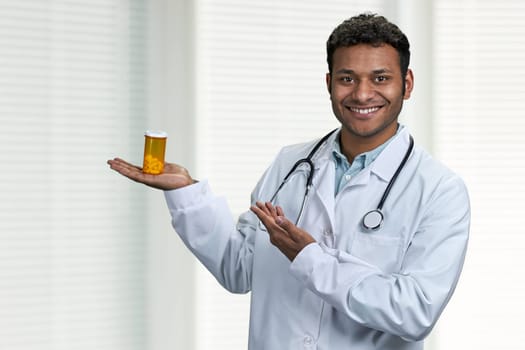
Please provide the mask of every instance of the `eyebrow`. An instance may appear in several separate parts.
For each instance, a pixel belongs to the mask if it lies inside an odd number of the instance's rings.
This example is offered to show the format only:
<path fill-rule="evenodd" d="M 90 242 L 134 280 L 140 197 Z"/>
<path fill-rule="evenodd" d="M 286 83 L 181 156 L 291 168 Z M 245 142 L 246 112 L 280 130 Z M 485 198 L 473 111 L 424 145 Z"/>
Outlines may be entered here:
<path fill-rule="evenodd" d="M 371 72 L 374 74 L 380 74 L 391 73 L 393 72 L 388 69 L 384 68 L 379 68 L 381 69 L 376 69 Z M 344 68 L 335 72 L 335 74 L 354 74 L 355 72 L 354 70 L 348 69 L 344 69 Z"/>
<path fill-rule="evenodd" d="M 388 69 L 384 68 L 381 69 L 373 70 L 374 75 L 375 74 L 379 74 L 392 73 L 392 71 Z"/>
<path fill-rule="evenodd" d="M 347 69 L 341 69 L 337 71 L 336 70 L 335 74 L 353 74 L 354 72 L 353 70 Z"/>

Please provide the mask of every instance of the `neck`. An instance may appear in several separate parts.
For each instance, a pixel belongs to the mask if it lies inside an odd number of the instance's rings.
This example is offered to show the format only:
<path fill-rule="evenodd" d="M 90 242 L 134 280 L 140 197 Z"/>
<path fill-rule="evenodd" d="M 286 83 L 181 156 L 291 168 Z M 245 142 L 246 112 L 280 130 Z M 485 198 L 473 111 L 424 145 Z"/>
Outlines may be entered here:
<path fill-rule="evenodd" d="M 340 134 L 340 143 L 341 151 L 345 156 L 349 162 L 351 164 L 357 155 L 370 151 L 380 146 L 396 134 L 398 126 L 397 122 L 392 130 L 384 130 L 380 133 L 373 136 L 374 137 L 356 135 L 355 133 L 350 132 L 343 127 Z"/>

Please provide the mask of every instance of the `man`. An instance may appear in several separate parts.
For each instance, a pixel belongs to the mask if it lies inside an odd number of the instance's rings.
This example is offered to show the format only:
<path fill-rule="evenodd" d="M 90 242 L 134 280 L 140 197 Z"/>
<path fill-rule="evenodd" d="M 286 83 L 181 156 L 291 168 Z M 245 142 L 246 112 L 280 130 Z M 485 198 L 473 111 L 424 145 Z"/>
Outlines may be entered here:
<path fill-rule="evenodd" d="M 236 225 L 224 199 L 214 195 L 206 181 L 195 182 L 184 168 L 168 163 L 164 173 L 156 176 L 143 174 L 139 168 L 119 159 L 109 161 L 111 168 L 134 180 L 164 191 L 175 229 L 188 247 L 226 289 L 236 293 L 252 292 L 249 343 L 250 349 L 423 349 L 423 339 L 428 335 L 451 296 L 458 281 L 466 251 L 470 218 L 468 194 L 462 180 L 413 143 L 406 127 L 397 123 L 404 99 L 409 99 L 414 83 L 413 73 L 409 68 L 409 41 L 398 27 L 378 15 L 362 14 L 343 22 L 331 34 L 327 43 L 328 71 L 326 81 L 334 113 L 341 124 L 340 128 L 322 140 L 285 147 L 262 177 L 252 194 L 251 210 L 241 215 Z M 305 160 L 286 176 L 298 160 L 310 155 L 311 169 Z M 308 197 L 305 192 L 308 174 L 313 174 Z M 372 212 L 373 221 L 367 213 Z"/>

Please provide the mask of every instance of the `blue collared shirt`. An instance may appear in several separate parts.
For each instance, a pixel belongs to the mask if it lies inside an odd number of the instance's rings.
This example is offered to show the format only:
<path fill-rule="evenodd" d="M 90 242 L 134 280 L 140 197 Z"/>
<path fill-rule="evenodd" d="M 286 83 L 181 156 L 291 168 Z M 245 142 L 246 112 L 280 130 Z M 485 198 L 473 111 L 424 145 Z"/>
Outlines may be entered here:
<path fill-rule="evenodd" d="M 335 161 L 335 185 L 334 189 L 335 191 L 334 195 L 337 195 L 342 188 L 349 182 L 352 177 L 371 164 L 386 147 L 395 136 L 404 127 L 400 125 L 397 130 L 396 134 L 381 145 L 370 151 L 360 154 L 354 158 L 352 164 L 349 163 L 345 155 L 342 154 L 340 144 L 340 139 L 339 134 L 334 140 L 332 153 Z"/>

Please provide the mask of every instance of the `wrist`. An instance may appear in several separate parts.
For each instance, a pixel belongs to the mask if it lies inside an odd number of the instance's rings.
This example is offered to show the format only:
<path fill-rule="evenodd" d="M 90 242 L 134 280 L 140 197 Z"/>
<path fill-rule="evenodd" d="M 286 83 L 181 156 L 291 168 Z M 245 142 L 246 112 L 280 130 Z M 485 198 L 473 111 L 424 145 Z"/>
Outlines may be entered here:
<path fill-rule="evenodd" d="M 175 190 L 184 188 L 195 184 L 199 182 L 188 175 L 184 175 L 186 176 L 181 176 L 174 179 L 174 181 L 167 185 L 164 189 L 165 190 Z"/>

